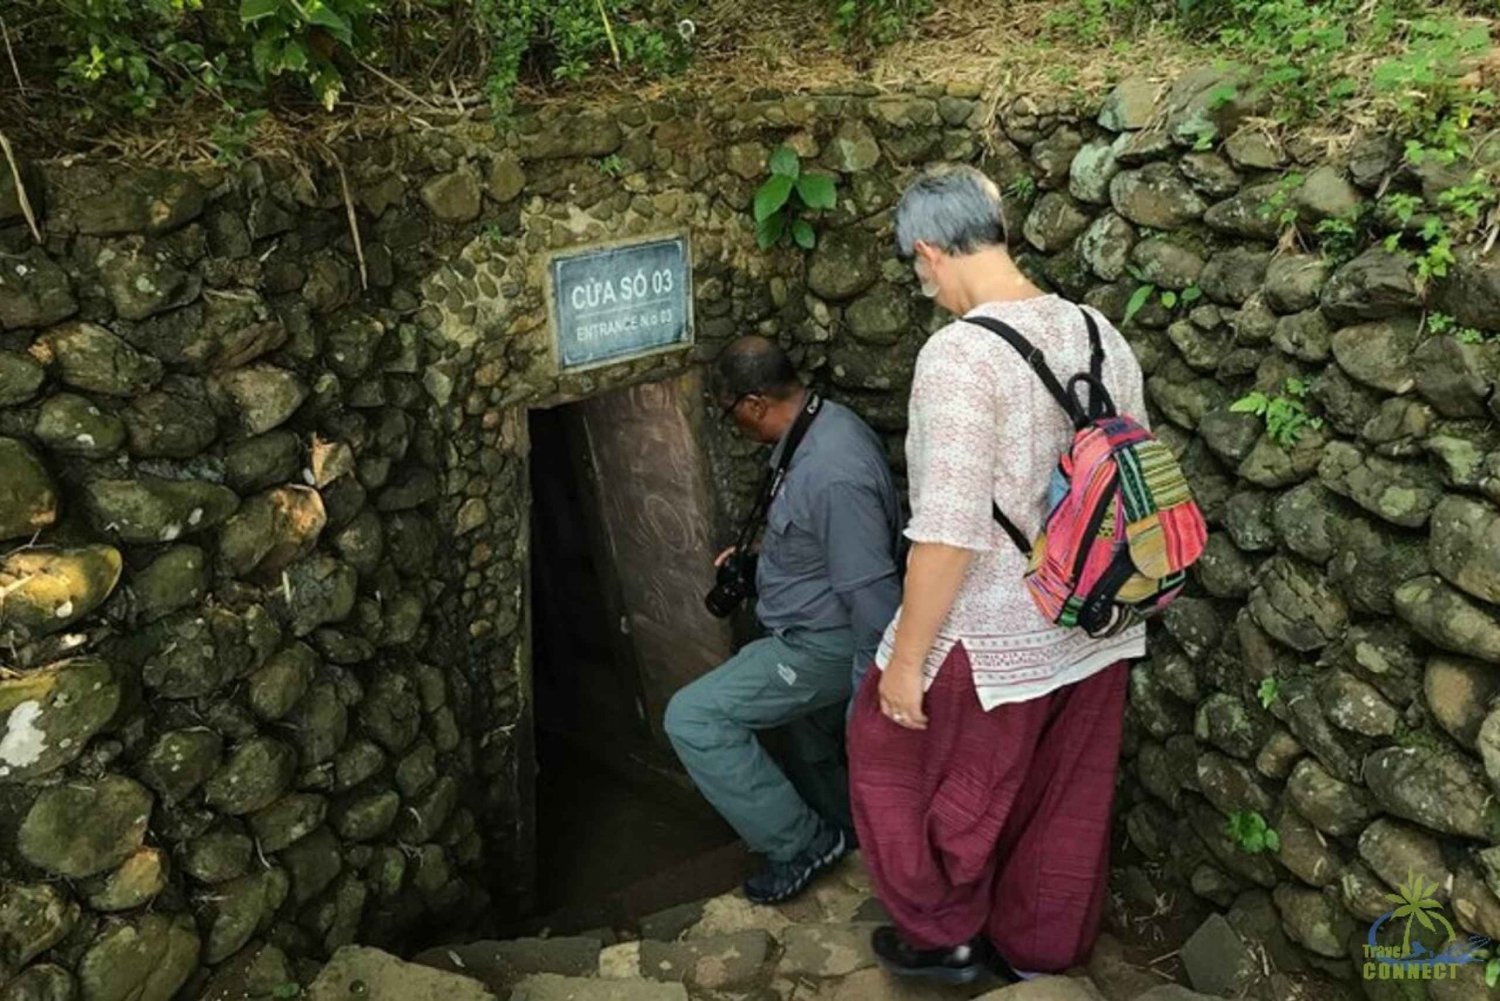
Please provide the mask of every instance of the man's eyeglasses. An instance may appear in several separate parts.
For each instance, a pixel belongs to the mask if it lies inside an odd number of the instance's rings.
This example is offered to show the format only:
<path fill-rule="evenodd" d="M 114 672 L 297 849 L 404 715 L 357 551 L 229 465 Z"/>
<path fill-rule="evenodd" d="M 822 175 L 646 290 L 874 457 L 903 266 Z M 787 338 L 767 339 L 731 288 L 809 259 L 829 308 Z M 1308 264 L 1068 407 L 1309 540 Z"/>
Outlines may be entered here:
<path fill-rule="evenodd" d="M 736 396 L 729 404 L 719 404 L 720 414 L 721 420 L 729 420 L 733 415 L 742 402 L 754 395 L 759 395 L 758 391 L 749 391 Z"/>

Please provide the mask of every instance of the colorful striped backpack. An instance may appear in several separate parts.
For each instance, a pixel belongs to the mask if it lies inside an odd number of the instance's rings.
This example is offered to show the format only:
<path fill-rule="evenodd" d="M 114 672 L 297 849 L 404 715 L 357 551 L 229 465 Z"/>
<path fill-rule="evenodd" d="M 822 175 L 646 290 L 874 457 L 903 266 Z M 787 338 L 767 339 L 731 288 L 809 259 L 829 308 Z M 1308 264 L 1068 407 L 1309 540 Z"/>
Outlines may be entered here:
<path fill-rule="evenodd" d="M 1187 568 L 1201 556 L 1206 540 L 1206 524 L 1172 452 L 1129 415 L 1118 413 L 1102 380 L 1104 354 L 1098 326 L 1092 315 L 1082 309 L 1091 345 L 1090 371 L 1072 376 L 1065 389 L 1038 350 L 1010 326 L 986 316 L 971 316 L 966 319 L 1001 336 L 1025 359 L 1074 424 L 1075 433 L 1052 476 L 1043 531 L 1031 544 L 993 501 L 993 516 L 1028 560 L 1026 587 L 1047 620 L 1060 626 L 1078 626 L 1094 637 L 1108 637 L 1161 610 L 1183 590 Z M 1088 390 L 1088 402 L 1079 400 L 1080 387 Z"/>

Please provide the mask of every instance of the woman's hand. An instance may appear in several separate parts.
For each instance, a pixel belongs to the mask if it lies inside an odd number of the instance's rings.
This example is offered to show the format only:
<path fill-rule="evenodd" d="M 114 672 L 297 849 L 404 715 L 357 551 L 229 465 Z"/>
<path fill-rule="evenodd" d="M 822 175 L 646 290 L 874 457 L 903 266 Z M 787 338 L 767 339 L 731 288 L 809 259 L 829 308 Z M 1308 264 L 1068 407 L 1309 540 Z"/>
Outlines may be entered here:
<path fill-rule="evenodd" d="M 925 730 L 928 722 L 922 707 L 924 692 L 924 678 L 921 664 L 910 665 L 899 663 L 893 660 L 883 672 L 878 689 L 882 713 L 898 725 L 913 730 Z"/>

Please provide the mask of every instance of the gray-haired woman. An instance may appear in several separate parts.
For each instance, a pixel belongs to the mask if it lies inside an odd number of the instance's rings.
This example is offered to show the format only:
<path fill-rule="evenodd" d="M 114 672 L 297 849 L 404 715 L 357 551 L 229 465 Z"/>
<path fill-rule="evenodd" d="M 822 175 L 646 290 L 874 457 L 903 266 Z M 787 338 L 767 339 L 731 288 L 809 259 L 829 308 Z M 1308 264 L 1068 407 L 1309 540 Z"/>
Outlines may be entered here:
<path fill-rule="evenodd" d="M 851 788 L 858 835 L 878 894 L 895 922 L 875 934 L 876 953 L 893 972 L 966 983 L 989 965 L 1003 972 L 1062 970 L 1084 959 L 1092 947 L 1105 897 L 1111 805 L 1122 727 L 1127 660 L 1145 654 L 1145 630 L 1136 626 L 1108 639 L 1093 639 L 1078 628 L 1057 628 L 1040 614 L 1023 586 L 1026 558 L 992 515 L 996 504 L 1027 538 L 1034 538 L 1046 515 L 1049 480 L 1074 426 L 1023 358 L 994 332 L 959 319 L 933 334 L 917 358 L 906 444 L 913 516 L 905 532 L 912 541 L 902 607 L 884 638 L 876 665 L 856 696 L 849 731 Z M 969 167 L 929 171 L 909 186 L 896 212 L 897 254 L 912 261 L 923 292 L 956 316 L 986 316 L 1012 326 L 1041 350 L 1057 373 L 1087 370 L 1091 344 L 1081 307 L 1035 288 L 1007 252 L 1000 193 L 990 180 Z M 1126 342 L 1105 318 L 1095 315 L 1104 350 L 1103 381 L 1122 411 L 1144 416 L 1142 374 Z"/>

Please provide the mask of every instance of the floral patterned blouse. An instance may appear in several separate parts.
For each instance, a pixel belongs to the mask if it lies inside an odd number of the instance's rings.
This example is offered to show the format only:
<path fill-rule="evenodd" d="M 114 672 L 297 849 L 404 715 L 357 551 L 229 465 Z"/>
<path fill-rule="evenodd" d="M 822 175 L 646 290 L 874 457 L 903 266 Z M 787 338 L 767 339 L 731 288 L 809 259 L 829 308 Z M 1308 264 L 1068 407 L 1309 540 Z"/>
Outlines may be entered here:
<path fill-rule="evenodd" d="M 1145 654 L 1145 625 L 1136 625 L 1109 639 L 1092 639 L 1082 629 L 1053 627 L 1039 612 L 1022 582 L 1027 561 L 991 515 L 992 498 L 1028 538 L 1034 538 L 1044 522 L 1049 479 L 1072 434 L 1071 422 L 1020 355 L 997 335 L 977 325 L 956 321 L 935 332 L 918 355 L 909 407 L 909 427 L 906 443 L 912 516 L 904 534 L 915 542 L 941 543 L 974 551 L 975 556 L 924 664 L 928 687 L 953 647 L 961 643 L 971 662 L 978 698 L 986 711 L 1001 704 L 1032 699 L 1085 678 L 1111 664 Z M 1090 340 L 1079 306 L 1051 294 L 1028 299 L 984 304 L 972 311 L 1008 323 L 1041 350 L 1062 383 L 1088 368 Z M 1105 353 L 1104 379 L 1118 410 L 1147 423 L 1141 370 L 1130 347 L 1112 324 L 1095 312 Z M 881 670 L 888 664 L 900 618 L 899 610 L 883 639 L 876 661 Z"/>

